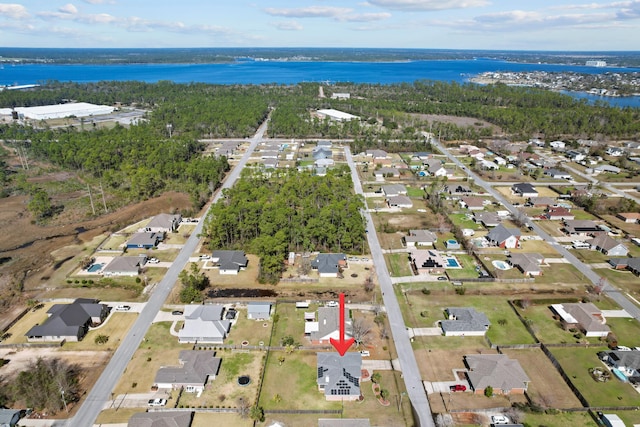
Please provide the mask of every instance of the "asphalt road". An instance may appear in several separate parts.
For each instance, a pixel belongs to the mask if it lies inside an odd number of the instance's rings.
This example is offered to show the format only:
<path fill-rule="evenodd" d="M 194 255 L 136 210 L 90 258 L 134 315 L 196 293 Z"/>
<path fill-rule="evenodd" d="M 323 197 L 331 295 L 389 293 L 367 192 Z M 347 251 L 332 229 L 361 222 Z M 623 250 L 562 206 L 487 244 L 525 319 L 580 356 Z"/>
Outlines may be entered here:
<path fill-rule="evenodd" d="M 400 365 L 408 396 L 413 406 L 420 427 L 435 427 L 435 425 L 421 377 L 411 344 L 398 302 L 395 295 L 391 279 L 375 229 L 371 214 L 366 211 L 362 212 L 366 222 L 368 242 L 380 285 L 383 299 L 396 348 Z M 345 156 L 350 169 L 356 195 L 363 195 L 363 189 L 349 147 L 345 147 Z"/>
<path fill-rule="evenodd" d="M 550 243 L 558 253 L 565 258 L 591 281 L 594 285 L 598 285 L 602 278 L 587 265 L 583 263 L 566 249 L 552 236 L 547 233 L 533 222 L 529 220 L 528 223 L 537 234 L 544 240 Z M 512 205 L 498 192 L 493 188 L 491 184 L 481 179 L 457 158 L 444 148 L 440 142 L 432 137 L 431 144 L 447 156 L 450 161 L 454 163 L 464 171 L 474 182 L 497 200 L 513 215 L 518 215 L 519 211 Z M 640 309 L 618 289 L 607 282 L 602 292 L 612 299 L 636 319 L 640 321 Z"/>
<path fill-rule="evenodd" d="M 201 219 L 164 277 L 159 283 L 125 338 L 124 338 L 100 377 L 85 399 L 82 405 L 75 416 L 67 421 L 66 425 L 70 427 L 83 427 L 92 426 L 107 401 L 111 399 L 111 393 L 124 372 L 127 365 L 140 345 L 153 320 L 162 307 L 164 303 L 178 279 L 178 275 L 185 267 L 191 254 L 196 250 L 207 214 L 204 214 Z M 262 139 L 268 124 L 268 119 L 260 127 L 250 142 L 250 146 L 240 161 L 228 175 L 223 184 L 212 200 L 212 204 L 216 202 L 222 193 L 223 189 L 233 186 L 252 153 Z"/>

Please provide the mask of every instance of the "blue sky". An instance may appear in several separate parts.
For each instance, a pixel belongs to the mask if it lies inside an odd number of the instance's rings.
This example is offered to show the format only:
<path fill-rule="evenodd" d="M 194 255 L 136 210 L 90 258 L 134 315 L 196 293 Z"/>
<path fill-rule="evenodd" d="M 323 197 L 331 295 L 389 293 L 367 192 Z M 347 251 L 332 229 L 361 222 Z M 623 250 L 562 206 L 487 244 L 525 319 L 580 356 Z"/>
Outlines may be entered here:
<path fill-rule="evenodd" d="M 0 3 L 0 46 L 7 47 L 395 47 L 399 48 L 553 50 L 640 50 L 640 0 L 599 2 L 585 2 L 565 0 L 263 0 L 256 2 L 240 0 L 77 0 L 70 2 L 51 0 L 27 0 L 13 3 Z"/>

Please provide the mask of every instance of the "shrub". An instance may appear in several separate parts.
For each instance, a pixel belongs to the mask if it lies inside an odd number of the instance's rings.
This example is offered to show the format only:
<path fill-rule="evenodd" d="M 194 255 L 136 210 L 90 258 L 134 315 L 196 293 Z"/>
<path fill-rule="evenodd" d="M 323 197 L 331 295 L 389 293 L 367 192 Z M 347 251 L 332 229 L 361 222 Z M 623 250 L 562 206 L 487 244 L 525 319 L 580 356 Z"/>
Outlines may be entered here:
<path fill-rule="evenodd" d="M 459 287 L 455 288 L 455 293 L 458 295 L 464 295 L 466 291 L 467 290 L 463 287 Z"/>
<path fill-rule="evenodd" d="M 484 395 L 487 397 L 492 397 L 493 395 L 493 390 L 492 386 L 487 386 L 484 391 Z"/>
<path fill-rule="evenodd" d="M 424 288 L 420 291 L 425 295 L 429 295 L 431 294 L 431 290 L 427 288 Z"/>

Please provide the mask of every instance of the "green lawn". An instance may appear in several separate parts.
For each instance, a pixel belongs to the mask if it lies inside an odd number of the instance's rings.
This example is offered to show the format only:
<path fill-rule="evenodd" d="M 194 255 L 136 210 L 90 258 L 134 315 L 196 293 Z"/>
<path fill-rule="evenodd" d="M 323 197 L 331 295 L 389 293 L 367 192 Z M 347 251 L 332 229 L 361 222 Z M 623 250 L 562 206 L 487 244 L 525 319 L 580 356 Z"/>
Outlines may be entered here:
<path fill-rule="evenodd" d="M 466 213 L 457 213 L 453 214 L 449 214 L 448 216 L 454 224 L 462 229 L 466 228 L 476 230 L 480 230 L 484 228 L 481 225 L 477 224 L 472 220 L 468 218 Z"/>
<path fill-rule="evenodd" d="M 411 198 L 421 198 L 425 195 L 425 191 L 423 190 L 419 187 L 415 187 L 407 186 L 407 196 Z"/>
<path fill-rule="evenodd" d="M 410 265 L 407 253 L 395 253 L 393 254 L 385 254 L 384 256 L 391 276 L 395 277 L 412 276 L 413 272 Z"/>
<path fill-rule="evenodd" d="M 617 336 L 619 344 L 631 347 L 635 347 L 640 346 L 640 322 L 632 318 L 607 318 L 607 322 L 613 333 Z"/>
<path fill-rule="evenodd" d="M 611 258 L 601 253 L 602 252 L 586 249 L 581 249 L 577 250 L 573 249 L 569 251 L 583 262 L 588 264 L 597 263 L 603 263 L 607 262 Z"/>
<path fill-rule="evenodd" d="M 296 342 L 303 344 L 305 342 L 304 331 L 304 312 L 317 312 L 318 304 L 311 304 L 309 308 L 303 309 L 296 309 L 294 303 L 278 303 L 276 309 L 276 313 L 278 316 L 278 322 L 274 323 L 273 346 L 279 346 L 284 336 L 292 336 Z"/>
<path fill-rule="evenodd" d="M 640 298 L 639 293 L 640 288 L 638 285 L 638 277 L 627 271 L 615 270 L 611 268 L 605 269 L 594 269 L 595 272 L 608 280 L 612 284 L 633 295 L 636 299 Z"/>
<path fill-rule="evenodd" d="M 551 264 L 547 267 L 543 267 L 543 275 L 535 278 L 535 283 L 550 284 L 557 284 L 560 286 L 574 288 L 581 288 L 588 282 L 584 275 L 577 270 L 573 265 L 569 264 L 560 263 L 558 264 Z"/>
<path fill-rule="evenodd" d="M 529 322 L 531 327 L 540 341 L 544 343 L 572 343 L 576 341 L 573 334 L 563 329 L 559 321 L 553 319 L 553 315 L 548 304 L 535 305 L 535 304 L 523 310 L 519 309 L 522 317 Z"/>
<path fill-rule="evenodd" d="M 538 413 L 526 413 L 523 421 L 525 425 L 534 426 L 559 427 L 573 426 L 590 427 L 596 427 L 597 425 L 591 416 L 586 412 L 561 412 L 552 414 Z"/>
<path fill-rule="evenodd" d="M 594 380 L 589 373 L 588 369 L 594 367 L 604 367 L 597 356 L 597 352 L 602 351 L 607 351 L 607 347 L 601 347 L 579 348 L 574 347 L 570 348 L 554 348 L 550 349 L 572 382 L 583 395 L 591 406 L 638 406 L 638 394 L 630 384 L 619 381 L 615 376 L 610 380 L 604 383 L 599 383 Z"/>
<path fill-rule="evenodd" d="M 231 345 L 240 343 L 244 341 L 248 341 L 250 345 L 258 345 L 261 341 L 264 345 L 268 345 L 273 322 L 271 320 L 263 321 L 259 321 L 247 319 L 247 310 L 244 308 L 238 308 L 237 321 L 232 327 L 228 338 L 224 343 Z"/>
<path fill-rule="evenodd" d="M 478 278 L 478 273 L 476 270 L 477 261 L 473 256 L 462 254 L 456 254 L 455 256 L 462 267 L 461 269 L 453 268 L 447 268 L 446 273 L 451 280 L 463 280 L 469 278 Z"/>

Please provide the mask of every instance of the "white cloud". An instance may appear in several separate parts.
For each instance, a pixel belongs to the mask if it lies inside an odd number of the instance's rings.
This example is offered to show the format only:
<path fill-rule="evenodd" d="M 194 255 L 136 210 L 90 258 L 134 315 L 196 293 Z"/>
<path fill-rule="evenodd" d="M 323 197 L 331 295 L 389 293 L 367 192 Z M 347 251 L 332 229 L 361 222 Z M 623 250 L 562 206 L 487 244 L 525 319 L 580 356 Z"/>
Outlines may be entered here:
<path fill-rule="evenodd" d="M 115 4 L 115 1 L 111 0 L 82 0 L 86 3 L 95 5 L 98 4 Z"/>
<path fill-rule="evenodd" d="M 73 15 L 78 13 L 78 9 L 72 4 L 68 4 L 59 8 L 59 12 L 64 13 L 71 14 Z"/>
<path fill-rule="evenodd" d="M 285 31 L 299 31 L 303 30 L 303 26 L 297 22 L 295 21 L 285 21 L 283 22 L 278 22 L 274 24 L 275 27 L 280 30 Z"/>
<path fill-rule="evenodd" d="M 0 16 L 8 17 L 12 19 L 24 19 L 29 17 L 29 14 L 27 10 L 23 5 L 17 4 L 12 4 L 0 3 Z"/>
<path fill-rule="evenodd" d="M 350 13 L 354 10 L 347 8 L 331 7 L 313 6 L 303 8 L 291 8 L 287 9 L 269 8 L 263 10 L 268 14 L 274 16 L 301 18 L 310 18 L 321 17 L 338 19 L 342 16 Z"/>
<path fill-rule="evenodd" d="M 346 15 L 343 19 L 349 22 L 368 22 L 381 20 L 389 18 L 392 16 L 390 13 L 386 13 L 368 13 L 360 14 Z"/>
<path fill-rule="evenodd" d="M 380 7 L 395 10 L 418 11 L 434 11 L 454 9 L 462 9 L 487 6 L 490 2 L 486 0 L 368 0 L 368 3 Z"/>

